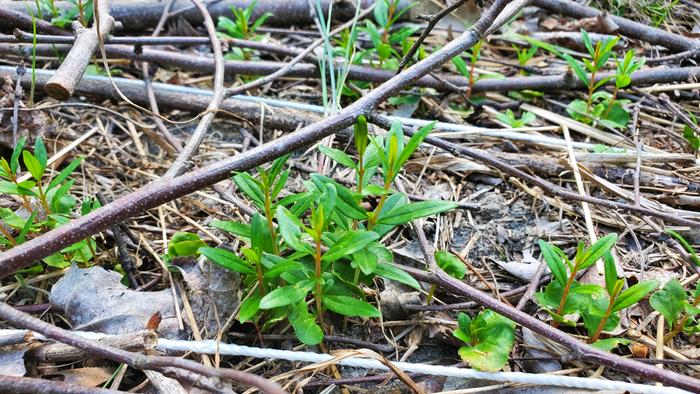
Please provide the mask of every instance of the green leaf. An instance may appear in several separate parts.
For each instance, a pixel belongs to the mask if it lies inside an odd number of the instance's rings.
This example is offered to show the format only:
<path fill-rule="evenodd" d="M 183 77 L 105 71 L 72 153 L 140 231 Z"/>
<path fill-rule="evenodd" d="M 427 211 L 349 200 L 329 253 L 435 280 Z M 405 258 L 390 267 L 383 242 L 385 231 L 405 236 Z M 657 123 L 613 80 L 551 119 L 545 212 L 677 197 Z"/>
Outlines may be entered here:
<path fill-rule="evenodd" d="M 606 297 L 593 300 L 589 303 L 587 310 L 582 311 L 582 316 L 585 328 L 586 328 L 589 336 L 594 334 L 606 312 L 609 304 L 609 299 Z M 613 331 L 619 324 L 619 315 L 616 313 L 611 313 L 605 322 L 603 329 L 603 331 Z"/>
<path fill-rule="evenodd" d="M 61 183 L 79 166 L 83 159 L 83 157 L 78 157 L 73 160 L 62 170 L 60 172 L 56 177 L 52 179 L 49 185 L 49 190 L 57 186 Z"/>
<path fill-rule="evenodd" d="M 337 209 L 336 211 L 345 216 L 357 220 L 363 220 L 367 218 L 367 212 L 359 205 L 358 200 L 362 197 L 358 194 L 353 192 L 329 178 L 319 174 L 312 174 L 311 178 L 314 184 L 320 190 L 324 190 L 326 184 L 332 184 L 335 188 L 337 200 L 335 202 Z"/>
<path fill-rule="evenodd" d="M 470 73 L 465 61 L 464 60 L 461 56 L 457 56 L 452 59 L 452 62 L 460 73 L 465 77 L 468 77 Z"/>
<path fill-rule="evenodd" d="M 384 216 L 379 218 L 378 223 L 383 224 L 388 224 L 397 225 L 406 223 L 419 218 L 435 215 L 455 208 L 458 206 L 454 202 L 434 200 L 436 201 L 422 201 L 405 205 L 391 211 Z"/>
<path fill-rule="evenodd" d="M 275 279 L 285 272 L 300 271 L 305 271 L 306 267 L 302 263 L 271 254 L 267 253 L 263 255 L 263 262 L 268 268 L 264 275 L 264 279 Z"/>
<path fill-rule="evenodd" d="M 393 265 L 385 263 L 379 263 L 374 271 L 374 274 L 387 279 L 396 281 L 402 283 L 411 287 L 417 290 L 421 290 L 420 284 L 409 274 L 397 267 Z"/>
<path fill-rule="evenodd" d="M 255 291 L 251 296 L 246 299 L 240 304 L 239 315 L 239 322 L 244 323 L 252 319 L 257 313 L 260 308 L 260 303 L 261 297 L 258 291 Z"/>
<path fill-rule="evenodd" d="M 367 248 L 364 248 L 359 251 L 352 254 L 352 261 L 353 267 L 357 267 L 361 270 L 363 274 L 368 275 L 372 274 L 376 270 L 378 257 Z"/>
<path fill-rule="evenodd" d="M 251 219 L 251 247 L 260 257 L 263 252 L 273 252 L 273 242 L 266 219 L 261 215 L 255 212 Z"/>
<path fill-rule="evenodd" d="M 300 238 L 302 234 L 300 228 L 302 225 L 298 218 L 294 217 L 287 209 L 282 206 L 278 206 L 276 216 L 280 232 L 285 242 L 292 248 L 298 252 L 309 254 L 313 254 L 314 252 L 313 248 L 309 245 L 301 240 Z"/>
<path fill-rule="evenodd" d="M 677 239 L 678 241 L 683 247 L 691 256 L 691 260 L 697 265 L 700 266 L 700 258 L 697 254 L 692 246 L 682 235 L 675 231 L 670 229 L 666 229 L 667 233 Z"/>
<path fill-rule="evenodd" d="M 254 275 L 257 273 L 250 263 L 244 260 L 233 253 L 227 250 L 209 247 L 201 247 L 198 252 L 210 260 L 223 267 L 232 271 L 247 275 Z"/>
<path fill-rule="evenodd" d="M 34 223 L 37 213 L 35 210 L 29 217 L 26 221 L 18 236 L 15 239 L 17 243 L 18 244 L 19 244 L 23 243 L 26 239 L 26 237 Z"/>
<path fill-rule="evenodd" d="M 341 236 L 335 244 L 333 244 L 323 256 L 323 261 L 335 261 L 345 257 L 349 258 L 352 254 L 361 250 L 379 238 L 378 234 L 368 231 L 358 230 L 356 231 L 349 232 Z"/>
<path fill-rule="evenodd" d="M 679 317 L 684 308 L 688 303 L 687 299 L 688 295 L 678 280 L 674 278 L 666 283 L 663 288 L 651 296 L 649 301 L 652 308 L 663 315 L 668 326 L 672 327 Z"/>
<path fill-rule="evenodd" d="M 359 156 L 363 156 L 368 146 L 369 141 L 368 138 L 368 129 L 366 117 L 364 115 L 360 115 L 357 119 L 354 128 L 354 139 L 357 152 Z"/>
<path fill-rule="evenodd" d="M 265 196 L 263 192 L 259 183 L 247 173 L 241 173 L 234 176 L 233 180 L 237 187 L 255 203 L 259 207 L 264 207 Z"/>
<path fill-rule="evenodd" d="M 584 83 L 587 87 L 589 83 L 589 79 L 588 75 L 582 67 L 580 62 L 576 60 L 568 54 L 563 54 L 561 55 L 574 72 L 583 83 Z"/>
<path fill-rule="evenodd" d="M 306 304 L 302 301 L 301 301 L 290 307 L 289 320 L 294 330 L 295 334 L 300 341 L 307 345 L 315 345 L 321 342 L 323 338 L 323 333 L 316 321 L 315 317 L 309 313 Z"/>
<path fill-rule="evenodd" d="M 593 347 L 600 350 L 609 352 L 616 348 L 621 344 L 628 345 L 632 342 L 630 340 L 622 338 L 606 338 L 608 339 L 598 340 L 590 345 Z"/>
<path fill-rule="evenodd" d="M 380 25 L 378 26 L 386 27 L 389 21 L 388 18 L 388 5 L 386 0 L 379 0 L 374 2 L 374 6 L 373 13 L 375 21 Z"/>
<path fill-rule="evenodd" d="M 322 145 L 318 145 L 317 147 L 320 152 L 329 157 L 338 163 L 346 167 L 355 169 L 357 167 L 353 159 L 348 155 L 344 152 L 338 149 L 333 148 Z"/>
<path fill-rule="evenodd" d="M 330 310 L 339 314 L 346 316 L 373 317 L 381 317 L 381 314 L 377 308 L 366 302 L 353 297 L 338 295 L 323 295 L 323 304 Z"/>
<path fill-rule="evenodd" d="M 32 196 L 37 195 L 27 188 L 20 186 L 8 181 L 0 180 L 0 193 L 4 194 L 21 195 L 25 195 Z"/>
<path fill-rule="evenodd" d="M 483 371 L 499 371 L 507 362 L 515 340 L 515 323 L 490 310 L 484 310 L 475 318 L 469 324 L 469 336 L 472 342 L 473 346 L 464 346 L 459 349 L 459 354 L 462 359 L 470 364 L 473 368 Z"/>
<path fill-rule="evenodd" d="M 28 151 L 23 151 L 22 155 L 25 166 L 35 180 L 40 181 L 44 173 L 45 169 L 41 164 L 39 160 L 32 154 Z"/>
<path fill-rule="evenodd" d="M 566 284 L 567 278 L 567 274 L 566 267 L 562 259 L 561 254 L 557 253 L 556 249 L 559 249 L 556 246 L 548 243 L 543 240 L 539 240 L 539 245 L 542 252 L 542 256 L 550 270 L 554 278 L 563 286 Z"/>
<path fill-rule="evenodd" d="M 251 238 L 251 226 L 246 224 L 230 221 L 213 220 L 209 225 L 211 227 L 220 229 L 234 235 L 235 236 L 247 239 Z"/>
<path fill-rule="evenodd" d="M 597 241 L 580 256 L 576 255 L 577 270 L 582 270 L 592 265 L 606 253 L 610 250 L 617 240 L 617 233 L 610 233 Z"/>
<path fill-rule="evenodd" d="M 463 279 L 466 272 L 467 267 L 458 257 L 451 253 L 447 251 L 437 251 L 434 255 L 437 265 L 449 275 L 459 280 Z"/>
<path fill-rule="evenodd" d="M 411 156 L 420 145 L 422 142 L 435 127 L 436 122 L 432 122 L 422 127 L 416 132 L 415 132 L 406 145 L 402 150 L 395 165 L 394 172 L 396 174 L 404 164 Z"/>
<path fill-rule="evenodd" d="M 16 175 L 19 169 L 19 157 L 22 153 L 22 151 L 26 142 L 26 137 L 21 137 L 18 141 L 13 151 L 10 161 L 10 168 L 12 173 Z"/>
<path fill-rule="evenodd" d="M 608 250 L 604 255 L 604 265 L 605 281 L 606 289 L 609 295 L 612 296 L 614 291 L 615 283 L 617 282 L 618 276 L 613 255 Z"/>
<path fill-rule="evenodd" d="M 658 286 L 658 282 L 654 280 L 650 280 L 641 282 L 627 289 L 620 294 L 613 304 L 612 312 L 616 312 L 626 308 L 638 302 Z"/>
<path fill-rule="evenodd" d="M 260 309 L 271 309 L 296 303 L 302 300 L 306 297 L 307 293 L 306 289 L 295 287 L 297 286 L 284 286 L 278 288 L 267 294 L 262 298 L 259 305 Z"/>
<path fill-rule="evenodd" d="M 199 248 L 207 245 L 199 237 L 197 234 L 182 232 L 176 232 L 173 236 L 168 244 L 168 254 L 172 257 L 192 256 L 197 255 Z"/>
<path fill-rule="evenodd" d="M 37 159 L 39 163 L 41 168 L 46 168 L 48 158 L 45 146 L 42 138 L 38 137 L 35 142 L 34 151 L 34 155 Z"/>

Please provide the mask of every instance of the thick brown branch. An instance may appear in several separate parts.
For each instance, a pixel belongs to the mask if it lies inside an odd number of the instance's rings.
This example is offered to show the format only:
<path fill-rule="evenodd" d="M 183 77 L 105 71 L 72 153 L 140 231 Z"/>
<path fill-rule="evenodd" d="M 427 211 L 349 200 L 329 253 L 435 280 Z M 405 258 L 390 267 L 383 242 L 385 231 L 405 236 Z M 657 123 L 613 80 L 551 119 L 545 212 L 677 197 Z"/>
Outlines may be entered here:
<path fill-rule="evenodd" d="M 58 381 L 45 379 L 0 375 L 0 391 L 7 393 L 14 393 L 18 394 L 22 393 L 31 394 L 43 393 L 60 394 L 111 394 L 124 393 L 126 392 L 93 387 L 88 387 L 70 383 L 66 383 Z"/>

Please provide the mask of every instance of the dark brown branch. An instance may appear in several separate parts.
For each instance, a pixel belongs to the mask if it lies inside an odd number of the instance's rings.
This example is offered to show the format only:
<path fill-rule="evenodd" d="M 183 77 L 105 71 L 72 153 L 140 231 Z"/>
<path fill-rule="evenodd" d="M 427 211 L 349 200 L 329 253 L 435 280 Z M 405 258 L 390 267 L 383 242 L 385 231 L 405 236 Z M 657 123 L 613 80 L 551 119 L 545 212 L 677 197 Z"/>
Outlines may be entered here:
<path fill-rule="evenodd" d="M 528 90 L 547 91 L 583 89 L 585 85 L 572 74 L 567 73 L 562 75 L 544 76 L 514 77 L 503 79 L 483 79 L 476 82 L 473 87 L 474 93 Z M 110 58 L 130 59 L 144 61 L 166 67 L 176 67 L 181 69 L 203 73 L 210 73 L 214 71 L 214 61 L 210 58 L 153 49 L 145 49 L 140 53 L 134 53 L 132 47 L 108 45 L 105 49 Z M 642 86 L 660 83 L 680 82 L 700 78 L 700 67 L 689 67 L 677 68 L 658 67 L 632 73 L 632 86 Z M 254 62 L 227 60 L 224 63 L 227 75 L 235 74 L 252 75 L 268 75 L 278 72 L 286 63 L 263 61 Z M 445 91 L 453 91 L 455 86 L 462 89 L 470 84 L 465 77 L 450 75 L 442 75 L 438 78 L 426 75 L 411 82 L 411 86 L 429 87 Z M 395 75 L 393 71 L 377 69 L 361 66 L 351 65 L 348 70 L 348 79 L 353 80 L 373 82 L 386 82 Z M 296 64 L 285 76 L 289 77 L 318 78 L 320 74 L 315 64 Z M 46 56 L 55 56 L 56 52 L 67 53 L 68 47 L 64 45 L 43 45 L 37 45 L 37 55 Z M 12 53 L 22 56 L 27 56 L 21 47 L 11 44 L 0 44 L 0 53 Z M 614 74 L 609 72 L 596 75 L 597 81 Z"/>
<path fill-rule="evenodd" d="M 551 340 L 568 348 L 571 352 L 571 358 L 612 368 L 619 371 L 697 393 L 700 393 L 700 380 L 631 360 L 606 352 L 598 350 L 585 343 L 574 338 L 562 331 L 558 330 L 530 315 L 503 303 L 480 291 L 475 289 L 460 281 L 453 278 L 441 270 L 433 273 L 418 270 L 414 268 L 401 266 L 405 270 L 418 280 L 438 285 L 446 291 L 465 296 L 481 305 L 494 311 L 512 320 L 518 324 L 542 335 Z"/>
<path fill-rule="evenodd" d="M 9 27 L 12 26 L 27 30 L 33 30 L 32 17 L 22 11 L 12 10 L 6 7 L 0 6 L 0 20 Z M 46 21 L 37 18 L 35 20 L 37 31 L 55 35 L 64 35 L 71 36 L 70 32 L 59 28 Z"/>
<path fill-rule="evenodd" d="M 201 169 L 196 170 L 176 178 L 156 181 L 116 200 L 111 204 L 26 242 L 0 254 L 0 276 L 5 276 L 61 249 L 107 228 L 115 222 L 120 222 L 144 211 L 193 192 L 229 177 L 232 171 L 241 171 L 250 169 L 293 151 L 309 145 L 327 136 L 352 125 L 360 114 L 369 114 L 379 104 L 425 75 L 433 69 L 466 50 L 482 39 L 483 35 L 510 0 L 496 0 L 493 4 L 472 27 L 459 37 L 428 57 L 367 94 L 357 101 L 336 114 L 276 140 Z"/>
<path fill-rule="evenodd" d="M 59 100 L 66 100 L 71 97 L 78 83 L 82 77 L 93 54 L 98 46 L 98 34 L 105 37 L 109 34 L 114 26 L 115 21 L 108 13 L 108 0 L 101 0 L 101 7 L 99 10 L 99 20 L 101 24 L 98 31 L 97 23 L 93 23 L 92 28 L 88 29 L 84 27 L 77 21 L 73 22 L 73 26 L 76 36 L 75 43 L 55 74 L 44 86 L 44 90 L 52 97 Z"/>
<path fill-rule="evenodd" d="M 6 393 L 21 394 L 19 393 L 34 394 L 40 393 L 45 394 L 110 394 L 125 393 L 127 392 L 107 389 L 96 387 L 88 387 L 70 383 L 66 383 L 58 381 L 45 379 L 0 375 L 0 391 Z"/>
<path fill-rule="evenodd" d="M 680 52 L 690 50 L 699 46 L 700 44 L 697 39 L 685 37 L 624 18 L 611 15 L 607 15 L 620 28 L 615 32 L 628 37 L 644 41 L 651 44 L 663 46 L 671 50 Z M 594 8 L 582 5 L 570 0 L 533 0 L 533 5 L 537 6 L 550 12 L 573 17 L 579 19 L 595 17 L 603 14 L 602 12 Z"/>
<path fill-rule="evenodd" d="M 5 303 L 0 303 L 0 317 L 15 327 L 25 328 L 42 334 L 47 337 L 55 340 L 92 353 L 103 358 L 126 364 L 134 369 L 145 370 L 165 371 L 168 366 L 187 370 L 204 376 L 225 379 L 256 387 L 262 391 L 271 394 L 281 394 L 285 391 L 278 385 L 258 376 L 246 372 L 223 368 L 213 368 L 188 360 L 177 357 L 151 356 L 130 352 L 98 343 L 95 341 L 83 338 L 69 331 L 54 326 L 17 310 Z"/>

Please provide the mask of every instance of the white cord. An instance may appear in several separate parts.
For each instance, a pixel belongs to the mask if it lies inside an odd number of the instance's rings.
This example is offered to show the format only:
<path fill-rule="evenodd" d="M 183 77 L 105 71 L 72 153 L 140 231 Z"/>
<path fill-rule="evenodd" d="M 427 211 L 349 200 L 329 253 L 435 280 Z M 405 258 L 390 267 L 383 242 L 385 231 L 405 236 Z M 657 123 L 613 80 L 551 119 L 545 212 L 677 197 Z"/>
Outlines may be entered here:
<path fill-rule="evenodd" d="M 406 372 L 413 372 L 437 376 L 448 376 L 492 381 L 531 384 L 598 390 L 615 390 L 653 394 L 689 393 L 684 390 L 668 387 L 663 387 L 597 379 L 541 374 L 534 374 L 515 372 L 482 372 L 471 369 L 402 362 L 392 362 L 395 367 Z M 243 346 L 222 343 L 210 340 L 198 341 L 185 341 L 160 338 L 156 347 L 161 350 L 214 354 L 218 353 L 224 355 L 276 359 L 314 363 L 324 362 L 333 359 L 332 355 L 307 352 L 303 352 Z M 389 368 L 378 360 L 354 357 L 348 357 L 336 362 L 342 365 L 367 369 L 389 370 Z"/>
<path fill-rule="evenodd" d="M 393 362 L 394 366 L 405 372 L 413 372 L 436 376 L 447 376 L 491 381 L 600 390 L 615 390 L 649 394 L 687 394 L 690 392 L 680 389 L 671 387 L 647 385 L 607 380 L 543 374 L 535 374 L 516 372 L 484 372 L 471 369 L 446 366 L 401 362 Z M 251 347 L 223 343 L 211 340 L 195 341 L 174 340 L 159 338 L 157 348 L 163 351 L 192 352 L 203 354 L 216 354 L 260 358 L 265 358 L 314 363 L 319 363 L 334 359 L 333 355 L 308 352 L 304 352 Z M 387 366 L 377 360 L 357 357 L 348 357 L 338 360 L 337 364 L 366 369 L 389 370 Z M 111 336 L 106 334 L 91 332 L 71 331 L 82 337 L 94 340 Z M 26 330 L 7 330 L 0 330 L 0 338 L 14 334 L 30 332 Z M 34 337 L 40 340 L 47 340 L 42 334 L 32 333 Z"/>

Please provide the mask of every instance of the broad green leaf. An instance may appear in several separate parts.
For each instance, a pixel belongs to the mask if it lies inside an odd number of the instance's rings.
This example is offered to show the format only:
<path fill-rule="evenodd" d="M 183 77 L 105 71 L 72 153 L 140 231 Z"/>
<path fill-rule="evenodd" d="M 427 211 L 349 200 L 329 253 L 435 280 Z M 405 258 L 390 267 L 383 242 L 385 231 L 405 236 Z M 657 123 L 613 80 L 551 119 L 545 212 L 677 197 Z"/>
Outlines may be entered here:
<path fill-rule="evenodd" d="M 581 65 L 582 64 L 567 54 L 560 55 L 564 58 L 567 63 L 582 82 L 587 86 L 589 83 L 589 79 L 588 75 L 585 71 Z"/>
<path fill-rule="evenodd" d="M 593 244 L 590 248 L 586 249 L 582 256 L 576 256 L 577 265 L 578 270 L 584 269 L 592 265 L 606 253 L 610 250 L 617 240 L 617 233 L 612 233 L 603 237 Z"/>
<path fill-rule="evenodd" d="M 290 306 L 289 320 L 294 330 L 295 334 L 300 341 L 307 345 L 315 345 L 321 342 L 323 338 L 323 333 L 316 321 L 315 317 L 309 313 L 306 304 L 302 301 Z"/>
<path fill-rule="evenodd" d="M 437 251 L 434 255 L 437 265 L 449 275 L 457 279 L 463 279 L 467 268 L 463 262 L 459 258 L 453 254 L 447 251 Z"/>
<path fill-rule="evenodd" d="M 361 250 L 379 238 L 378 234 L 369 231 L 357 230 L 358 231 L 349 232 L 340 237 L 337 242 L 333 244 L 323 256 L 323 261 L 335 261 L 342 258 L 350 258 L 350 255 Z"/>
<path fill-rule="evenodd" d="M 388 16 L 389 11 L 387 1 L 383 0 L 379 0 L 374 2 L 374 6 L 373 13 L 375 21 L 382 27 L 386 27 L 389 23 Z"/>
<path fill-rule="evenodd" d="M 361 197 L 359 194 L 353 192 L 329 178 L 319 174 L 312 174 L 311 178 L 314 184 L 320 190 L 324 190 L 327 184 L 333 185 L 335 187 L 336 195 L 335 206 L 336 204 L 337 211 L 343 215 L 356 220 L 363 220 L 367 218 L 367 212 L 360 206 L 358 202 Z"/>
<path fill-rule="evenodd" d="M 666 283 L 664 287 L 651 296 L 649 301 L 651 306 L 657 311 L 663 315 L 667 324 L 670 328 L 678 319 L 686 304 L 688 304 L 688 295 L 678 280 L 674 278 Z"/>
<path fill-rule="evenodd" d="M 251 219 L 251 245 L 253 250 L 261 257 L 262 252 L 273 252 L 273 243 L 266 218 L 256 212 Z"/>
<path fill-rule="evenodd" d="M 32 154 L 28 151 L 23 151 L 22 155 L 25 166 L 35 180 L 40 181 L 44 173 L 45 169 L 41 164 L 39 160 Z"/>
<path fill-rule="evenodd" d="M 280 233 L 287 244 L 296 251 L 308 254 L 313 254 L 314 252 L 311 246 L 301 240 L 300 238 L 302 234 L 300 227 L 302 225 L 298 218 L 294 217 L 287 209 L 282 206 L 278 206 L 276 216 L 278 223 Z"/>
<path fill-rule="evenodd" d="M 284 286 L 278 288 L 267 294 L 260 300 L 260 309 L 271 309 L 296 303 L 302 300 L 306 297 L 307 293 L 306 289 L 295 287 L 297 286 Z"/>
<path fill-rule="evenodd" d="M 588 308 L 582 315 L 584 325 L 590 337 L 594 334 L 606 312 L 609 304 L 609 299 L 606 297 L 593 300 L 589 303 Z M 603 331 L 613 331 L 619 324 L 619 315 L 616 313 L 611 313 L 605 322 L 603 329 Z"/>
<path fill-rule="evenodd" d="M 374 317 L 381 317 L 381 313 L 372 305 L 366 302 L 353 297 L 337 295 L 323 295 L 323 305 L 332 311 L 345 316 Z"/>
<path fill-rule="evenodd" d="M 357 166 L 352 158 L 344 152 L 338 149 L 333 148 L 322 145 L 318 145 L 318 150 L 325 155 L 329 157 L 338 163 L 348 168 L 357 168 Z"/>
<path fill-rule="evenodd" d="M 264 207 L 265 196 L 258 182 L 247 173 L 239 173 L 232 178 L 237 187 L 247 196 L 259 207 Z"/>
<path fill-rule="evenodd" d="M 250 263 L 244 260 L 233 253 L 227 250 L 209 247 L 199 247 L 199 253 L 221 266 L 232 271 L 247 275 L 255 275 L 256 271 Z"/>
<path fill-rule="evenodd" d="M 24 195 L 33 196 L 36 194 L 27 188 L 20 186 L 8 181 L 0 180 L 0 194 Z"/>
<path fill-rule="evenodd" d="M 305 271 L 306 267 L 302 263 L 282 257 L 267 253 L 263 255 L 263 264 L 268 268 L 264 275 L 265 279 L 273 279 L 279 277 L 282 273 L 294 271 Z"/>
<path fill-rule="evenodd" d="M 363 274 L 368 275 L 372 274 L 375 271 L 377 264 L 378 257 L 367 248 L 364 248 L 352 254 L 352 262 L 353 266 L 357 267 L 361 270 Z"/>
<path fill-rule="evenodd" d="M 542 252 L 542 256 L 550 270 L 554 278 L 563 286 L 566 284 L 567 278 L 567 274 L 566 267 L 562 259 L 560 254 L 556 252 L 557 247 L 542 240 L 539 240 L 539 245 Z"/>
<path fill-rule="evenodd" d="M 420 284 L 409 274 L 397 267 L 393 265 L 385 263 L 379 263 L 376 268 L 374 272 L 377 275 L 381 277 L 399 282 L 409 286 L 417 290 L 421 290 Z"/>
<path fill-rule="evenodd" d="M 206 246 L 206 244 L 201 240 L 197 234 L 182 232 L 176 232 L 168 243 L 168 254 L 172 257 L 192 256 L 197 254 L 200 247 Z"/>
<path fill-rule="evenodd" d="M 641 282 L 623 291 L 618 297 L 613 304 L 612 312 L 616 312 L 626 308 L 638 302 L 658 286 L 658 282 L 654 280 L 650 280 Z"/>
<path fill-rule="evenodd" d="M 240 323 L 244 323 L 252 319 L 257 313 L 260 308 L 260 302 L 261 298 L 260 294 L 257 289 L 251 296 L 246 299 L 240 304 L 239 315 L 239 319 Z"/>
<path fill-rule="evenodd" d="M 391 211 L 384 216 L 378 219 L 378 223 L 383 224 L 390 224 L 395 225 L 404 224 L 416 219 L 441 213 L 455 208 L 458 206 L 454 202 L 437 200 L 435 201 L 423 201 L 407 204 Z"/>
<path fill-rule="evenodd" d="M 464 346 L 459 349 L 459 354 L 462 359 L 470 364 L 473 368 L 483 371 L 499 371 L 507 362 L 515 340 L 515 323 L 490 310 L 484 310 L 475 318 L 469 324 L 469 336 L 473 346 Z"/>
<path fill-rule="evenodd" d="M 34 155 L 37 159 L 41 167 L 45 169 L 47 165 L 48 158 L 45 146 L 42 138 L 38 137 L 35 142 L 34 151 Z"/>
<path fill-rule="evenodd" d="M 590 345 L 593 347 L 600 350 L 609 352 L 616 348 L 621 344 L 626 345 L 630 344 L 631 342 L 630 340 L 622 338 L 606 338 L 608 339 L 598 340 Z"/>

